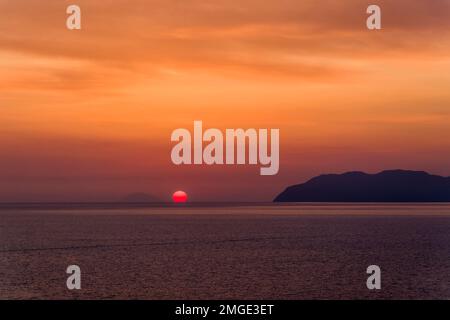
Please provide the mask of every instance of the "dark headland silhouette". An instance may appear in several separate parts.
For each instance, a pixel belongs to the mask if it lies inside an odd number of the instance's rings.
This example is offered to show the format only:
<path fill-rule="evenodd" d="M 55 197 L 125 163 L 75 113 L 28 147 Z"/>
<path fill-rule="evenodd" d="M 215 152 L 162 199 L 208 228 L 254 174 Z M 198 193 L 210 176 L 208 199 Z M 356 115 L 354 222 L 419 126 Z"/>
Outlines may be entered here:
<path fill-rule="evenodd" d="M 329 174 L 317 176 L 302 184 L 294 185 L 287 188 L 274 199 L 274 202 L 450 202 L 450 177 L 435 176 L 422 171 L 394 170 L 389 170 L 374 174 L 369 174 L 362 172 L 350 172 L 342 174 Z"/>

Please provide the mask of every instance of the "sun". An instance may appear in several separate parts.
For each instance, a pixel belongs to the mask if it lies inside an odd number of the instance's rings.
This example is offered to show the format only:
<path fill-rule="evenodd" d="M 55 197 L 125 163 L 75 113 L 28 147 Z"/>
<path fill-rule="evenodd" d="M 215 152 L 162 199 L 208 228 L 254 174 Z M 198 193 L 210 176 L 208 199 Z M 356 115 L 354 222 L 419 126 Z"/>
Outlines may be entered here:
<path fill-rule="evenodd" d="M 180 190 L 173 193 L 172 198 L 174 203 L 183 203 L 187 202 L 188 197 L 186 192 Z"/>

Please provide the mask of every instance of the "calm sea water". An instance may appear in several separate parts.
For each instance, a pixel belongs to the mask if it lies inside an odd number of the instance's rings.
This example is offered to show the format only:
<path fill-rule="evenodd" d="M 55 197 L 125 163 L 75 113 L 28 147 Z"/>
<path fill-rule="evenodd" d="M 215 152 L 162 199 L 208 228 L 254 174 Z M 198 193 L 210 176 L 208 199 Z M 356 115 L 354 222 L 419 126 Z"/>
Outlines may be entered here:
<path fill-rule="evenodd" d="M 450 205 L 328 205 L 258 205 L 170 207 L 135 208 L 99 206 L 74 206 L 68 207 L 48 206 L 23 207 L 5 206 L 0 209 L 0 298 L 5 299 L 119 299 L 395 299 L 450 299 Z M 82 275 L 82 288 L 79 292 L 66 290 L 66 267 L 72 264 L 80 265 Z M 382 290 L 370 292 L 366 287 L 366 268 L 373 264 L 380 265 L 382 272 Z"/>

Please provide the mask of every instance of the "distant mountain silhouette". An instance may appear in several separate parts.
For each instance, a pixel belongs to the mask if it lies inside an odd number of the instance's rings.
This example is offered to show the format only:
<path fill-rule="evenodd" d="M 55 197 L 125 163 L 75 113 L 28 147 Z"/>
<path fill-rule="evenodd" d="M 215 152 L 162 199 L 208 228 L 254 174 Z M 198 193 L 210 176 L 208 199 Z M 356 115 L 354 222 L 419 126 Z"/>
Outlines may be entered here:
<path fill-rule="evenodd" d="M 155 202 L 159 202 L 160 200 L 158 198 L 146 193 L 140 192 L 135 192 L 137 193 L 132 193 L 128 195 L 121 200 L 122 202 L 133 203 L 142 203 Z"/>
<path fill-rule="evenodd" d="M 305 183 L 291 186 L 286 189 L 275 198 L 273 202 L 450 202 L 450 177 L 443 177 L 435 175 L 431 175 L 422 171 L 391 170 L 381 172 L 377 174 L 369 174 L 362 172 L 350 172 L 342 174 L 333 174 L 321 175 L 313 178 Z"/>

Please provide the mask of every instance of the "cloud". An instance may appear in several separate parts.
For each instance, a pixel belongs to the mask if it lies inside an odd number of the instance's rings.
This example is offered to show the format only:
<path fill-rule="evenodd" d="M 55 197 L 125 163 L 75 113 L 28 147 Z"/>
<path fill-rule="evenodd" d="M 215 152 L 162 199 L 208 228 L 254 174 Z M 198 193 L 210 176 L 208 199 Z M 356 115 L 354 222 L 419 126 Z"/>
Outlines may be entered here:
<path fill-rule="evenodd" d="M 45 59 L 61 59 L 67 62 L 66 71 L 50 66 L 47 71 L 38 70 L 46 79 L 37 82 L 42 86 L 48 85 L 53 89 L 65 89 L 65 78 L 76 88 L 85 85 L 95 85 L 113 78 L 126 79 L 144 77 L 160 78 L 165 76 L 164 70 L 217 73 L 235 77 L 255 76 L 273 78 L 296 77 L 300 80 L 331 80 L 335 74 L 358 75 L 362 70 L 351 64 L 350 59 L 366 61 L 385 58 L 403 59 L 431 56 L 442 56 L 448 59 L 450 43 L 448 35 L 450 9 L 448 1 L 442 0 L 379 1 L 383 14 L 383 31 L 378 33 L 368 31 L 365 27 L 367 1 L 354 0 L 342 2 L 330 1 L 261 1 L 251 0 L 236 2 L 223 0 L 207 1 L 106 1 L 77 1 L 82 9 L 82 31 L 68 31 L 65 27 L 65 7 L 69 2 L 41 1 L 20 1 L 3 2 L 1 11 L 8 19 L 0 19 L 0 50 L 25 54 L 31 59 L 41 56 Z M 24 78 L 15 85 L 23 85 L 34 80 L 32 75 L 24 73 Z"/>
<path fill-rule="evenodd" d="M 207 200 L 214 181 L 222 181 L 217 192 L 234 199 L 242 191 L 235 186 L 246 179 L 247 187 L 255 190 L 254 198 L 260 200 L 284 186 L 298 173 L 306 177 L 325 171 L 335 171 L 396 166 L 406 159 L 418 167 L 448 173 L 448 157 L 442 157 L 442 150 L 447 145 L 450 68 L 450 2 L 446 0 L 376 0 L 382 9 L 382 31 L 367 31 L 366 26 L 366 8 L 373 1 L 359 0 L 241 0 L 134 0 L 75 0 L 82 10 L 82 31 L 66 30 L 66 7 L 75 1 L 31 0 L 0 1 L 0 121 L 1 167 L 0 199 L 25 199 L 34 193 L 37 200 L 58 189 L 58 196 L 75 194 L 84 200 L 95 194 L 125 194 L 132 190 L 146 190 L 146 185 L 155 182 L 155 189 L 170 195 L 174 183 L 183 182 Z M 273 180 L 260 180 L 252 168 L 172 168 L 169 162 L 170 132 L 175 128 L 189 125 L 199 117 L 212 127 L 280 127 L 283 133 L 282 170 Z"/>

